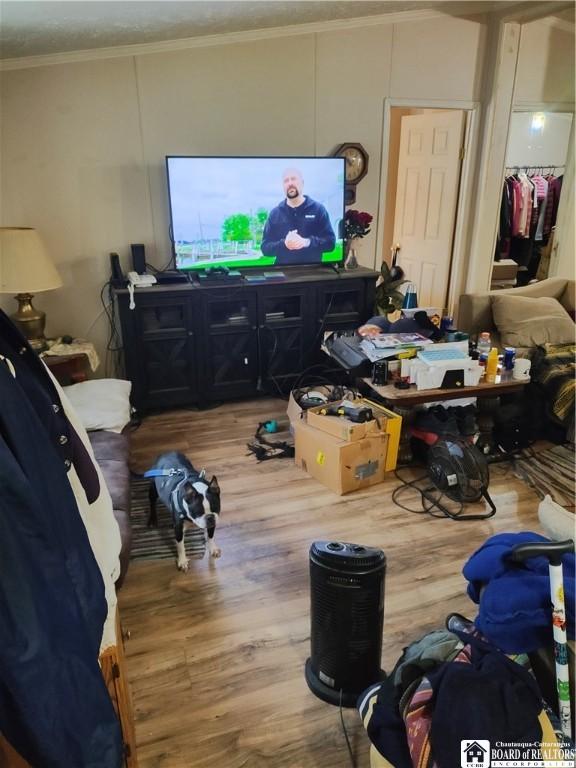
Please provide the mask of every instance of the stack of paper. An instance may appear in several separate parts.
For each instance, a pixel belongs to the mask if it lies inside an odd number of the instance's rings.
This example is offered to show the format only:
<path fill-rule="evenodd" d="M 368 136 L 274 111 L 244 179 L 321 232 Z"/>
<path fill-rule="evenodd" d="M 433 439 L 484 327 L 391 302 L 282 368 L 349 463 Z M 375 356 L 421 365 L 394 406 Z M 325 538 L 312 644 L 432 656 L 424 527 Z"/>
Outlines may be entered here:
<path fill-rule="evenodd" d="M 371 362 L 392 357 L 407 349 L 420 349 L 425 346 L 433 343 L 429 338 L 417 333 L 398 333 L 396 334 L 382 334 L 378 336 L 370 338 L 364 338 L 360 345 L 362 350 Z"/>

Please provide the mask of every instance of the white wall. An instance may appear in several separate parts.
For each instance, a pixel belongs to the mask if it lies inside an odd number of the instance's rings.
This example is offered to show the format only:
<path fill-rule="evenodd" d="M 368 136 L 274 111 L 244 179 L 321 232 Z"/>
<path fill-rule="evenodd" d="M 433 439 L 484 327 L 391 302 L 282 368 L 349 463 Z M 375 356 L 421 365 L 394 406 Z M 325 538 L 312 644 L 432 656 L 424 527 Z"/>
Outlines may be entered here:
<path fill-rule="evenodd" d="M 384 97 L 474 100 L 479 97 L 484 41 L 484 19 L 464 20 L 444 18 L 325 31 L 183 50 L 52 65 L 2 72 L 1 147 L 2 163 L 0 220 L 3 226 L 35 226 L 41 231 L 64 279 L 64 288 L 38 297 L 36 304 L 48 312 L 48 333 L 88 336 L 103 353 L 107 330 L 98 295 L 109 274 L 108 253 L 117 250 L 127 268 L 130 242 L 145 243 L 148 260 L 161 267 L 170 257 L 164 155 L 169 154 L 289 155 L 326 154 L 342 141 L 360 141 L 370 154 L 369 172 L 358 188 L 356 207 L 378 215 Z M 375 253 L 377 222 L 360 252 L 361 263 L 371 267 L 381 260 Z M 13 300 L 2 296 L 2 306 L 12 311 Z"/>
<path fill-rule="evenodd" d="M 514 112 L 511 117 L 506 158 L 506 166 L 558 166 L 558 176 L 566 163 L 573 113 L 536 112 Z"/>
<path fill-rule="evenodd" d="M 526 104 L 530 105 L 544 102 L 573 104 L 575 84 L 575 47 L 574 26 L 567 22 L 558 20 L 553 16 L 522 25 L 518 60 L 514 90 L 514 106 L 520 106 Z"/>

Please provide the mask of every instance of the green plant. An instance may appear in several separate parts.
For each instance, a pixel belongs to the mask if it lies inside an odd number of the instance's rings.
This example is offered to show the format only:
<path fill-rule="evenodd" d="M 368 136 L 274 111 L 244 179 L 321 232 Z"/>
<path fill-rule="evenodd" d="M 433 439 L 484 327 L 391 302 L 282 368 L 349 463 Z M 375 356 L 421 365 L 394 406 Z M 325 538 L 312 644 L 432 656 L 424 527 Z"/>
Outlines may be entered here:
<path fill-rule="evenodd" d="M 239 213 L 231 215 L 225 219 L 222 225 L 222 240 L 228 242 L 241 242 L 251 240 L 250 219 L 248 215 Z"/>
<path fill-rule="evenodd" d="M 408 282 L 404 277 L 404 273 L 402 269 L 394 265 L 391 269 L 386 262 L 383 262 L 380 270 L 381 275 L 375 290 L 375 312 L 380 315 L 387 315 L 401 308 L 404 301 L 404 294 L 398 290 L 400 286 Z"/>

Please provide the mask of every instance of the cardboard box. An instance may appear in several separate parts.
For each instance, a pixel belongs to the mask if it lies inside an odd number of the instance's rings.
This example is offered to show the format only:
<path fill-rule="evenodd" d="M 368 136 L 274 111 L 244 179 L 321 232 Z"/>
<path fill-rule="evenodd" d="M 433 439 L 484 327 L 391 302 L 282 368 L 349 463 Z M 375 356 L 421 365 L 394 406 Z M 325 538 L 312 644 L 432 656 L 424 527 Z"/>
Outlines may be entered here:
<path fill-rule="evenodd" d="M 384 431 L 376 420 L 360 423 L 356 423 L 345 417 L 341 417 L 324 415 L 320 412 L 327 406 L 339 406 L 343 401 L 330 403 L 325 406 L 320 406 L 313 408 L 307 410 L 307 424 L 321 430 L 345 442 L 354 442 L 363 438 L 369 433 L 376 431 Z M 355 405 L 365 405 L 362 400 L 355 400 L 353 401 L 344 401 Z"/>
<path fill-rule="evenodd" d="M 290 422 L 290 432 L 294 435 L 294 428 L 296 424 L 300 422 L 303 417 L 304 413 L 303 409 L 299 406 L 294 397 L 293 392 L 290 392 L 290 394 L 286 413 Z"/>
<path fill-rule="evenodd" d="M 322 407 L 307 410 L 307 423 L 312 426 L 329 434 L 345 442 L 354 442 L 360 440 L 369 435 L 378 432 L 388 434 L 389 438 L 385 466 L 385 471 L 393 471 L 396 467 L 402 420 L 399 415 L 368 399 L 362 398 L 352 401 L 355 405 L 363 405 L 371 408 L 374 416 L 374 420 L 360 424 L 355 423 L 343 417 L 326 416 L 320 414 Z"/>
<path fill-rule="evenodd" d="M 492 281 L 509 280 L 515 280 L 518 272 L 518 264 L 514 261 L 510 259 L 503 259 L 497 262 L 493 262 Z"/>
<path fill-rule="evenodd" d="M 359 440 L 352 442 L 345 442 L 324 431 L 315 428 L 303 422 L 296 422 L 294 426 L 295 430 L 295 463 L 301 468 L 334 492 L 341 495 L 382 482 L 384 478 L 389 435 L 380 431 L 372 433 Z"/>
<path fill-rule="evenodd" d="M 299 405 L 294 396 L 294 392 L 291 391 L 286 412 L 290 423 L 290 430 L 293 435 L 294 429 L 294 424 L 302 420 L 306 420 L 306 413 L 308 412 Z M 319 395 L 324 396 L 327 400 L 330 396 L 332 392 L 332 386 L 319 385 L 309 390 L 309 394 L 317 393 Z"/>

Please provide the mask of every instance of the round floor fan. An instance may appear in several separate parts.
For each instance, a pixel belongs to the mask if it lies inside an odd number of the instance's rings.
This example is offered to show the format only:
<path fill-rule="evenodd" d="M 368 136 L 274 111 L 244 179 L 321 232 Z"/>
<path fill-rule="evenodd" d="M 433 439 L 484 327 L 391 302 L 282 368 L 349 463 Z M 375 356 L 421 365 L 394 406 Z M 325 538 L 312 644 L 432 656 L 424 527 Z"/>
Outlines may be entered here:
<path fill-rule="evenodd" d="M 477 502 L 483 497 L 487 502 L 491 510 L 484 514 L 465 515 L 457 514 L 451 514 L 448 510 L 444 510 L 445 514 L 455 519 L 468 519 L 477 520 L 489 518 L 495 514 L 496 508 L 488 492 L 489 478 L 489 471 L 487 461 L 481 452 L 473 445 L 462 439 L 449 437 L 438 441 L 429 448 L 427 456 L 428 470 L 431 478 L 437 488 L 449 498 L 462 504 Z"/>

